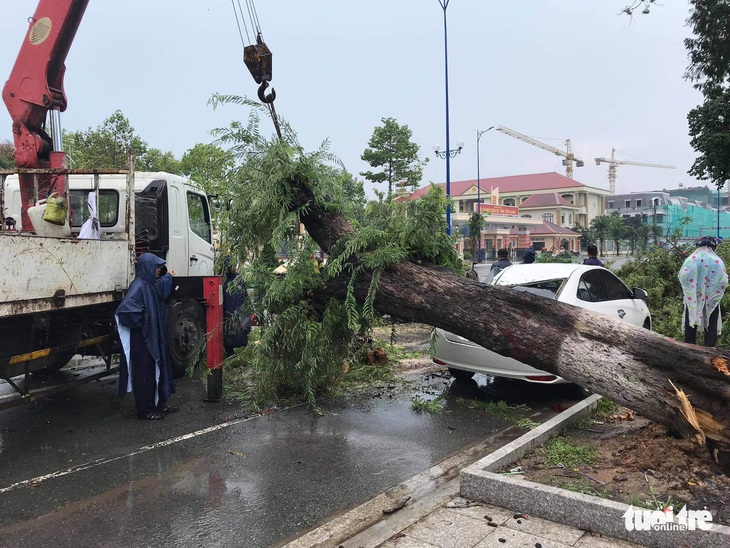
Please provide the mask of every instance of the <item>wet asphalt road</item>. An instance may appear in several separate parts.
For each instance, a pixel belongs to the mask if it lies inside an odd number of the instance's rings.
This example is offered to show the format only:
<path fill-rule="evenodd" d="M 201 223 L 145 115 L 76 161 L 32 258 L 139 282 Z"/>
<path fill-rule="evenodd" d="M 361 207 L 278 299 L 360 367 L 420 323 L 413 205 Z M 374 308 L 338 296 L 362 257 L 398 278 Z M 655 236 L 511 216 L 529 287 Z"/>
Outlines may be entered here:
<path fill-rule="evenodd" d="M 545 420 L 555 413 L 549 407 L 570 401 L 569 392 L 560 388 L 527 389 L 520 385 L 478 387 L 476 383 L 451 385 L 447 375 L 413 373 L 414 386 L 385 388 L 323 404 L 324 416 L 315 416 L 304 404 L 254 417 L 245 417 L 235 403 L 202 403 L 205 390 L 200 380 L 180 379 L 175 400 L 181 411 L 161 421 L 137 421 L 131 399 L 117 400 L 115 379 L 105 379 L 35 403 L 0 411 L 0 546 L 90 546 L 273 546 L 369 499 L 510 425 L 508 420 L 468 406 L 459 396 L 526 403 Z M 445 391 L 446 412 L 438 415 L 412 411 L 410 400 L 415 393 L 432 397 Z"/>

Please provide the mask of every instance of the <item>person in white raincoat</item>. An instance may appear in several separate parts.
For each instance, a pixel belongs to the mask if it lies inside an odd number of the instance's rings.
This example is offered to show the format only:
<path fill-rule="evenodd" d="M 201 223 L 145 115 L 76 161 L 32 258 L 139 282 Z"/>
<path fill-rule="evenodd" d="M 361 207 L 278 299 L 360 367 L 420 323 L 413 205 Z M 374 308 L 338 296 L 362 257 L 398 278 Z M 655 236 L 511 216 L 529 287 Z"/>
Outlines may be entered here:
<path fill-rule="evenodd" d="M 85 221 L 81 227 L 78 238 L 81 239 L 101 239 L 102 232 L 97 214 L 96 199 L 96 194 L 93 192 L 89 192 L 87 202 L 90 217 Z"/>
<path fill-rule="evenodd" d="M 685 342 L 696 344 L 697 329 L 702 328 L 704 332 L 704 346 L 714 347 L 721 332 L 722 324 L 720 309 L 720 303 L 728 283 L 728 277 L 723 260 L 714 252 L 718 244 L 718 239 L 711 236 L 703 236 L 696 243 L 696 250 L 690 254 L 684 262 L 678 275 L 684 293 L 684 315 L 683 328 L 685 335 Z"/>

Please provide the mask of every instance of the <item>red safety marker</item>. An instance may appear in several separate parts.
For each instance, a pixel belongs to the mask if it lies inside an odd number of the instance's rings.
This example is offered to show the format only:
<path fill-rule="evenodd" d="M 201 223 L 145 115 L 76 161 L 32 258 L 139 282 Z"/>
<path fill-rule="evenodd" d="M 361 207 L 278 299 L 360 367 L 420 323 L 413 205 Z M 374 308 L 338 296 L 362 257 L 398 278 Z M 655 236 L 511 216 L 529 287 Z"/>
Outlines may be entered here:
<path fill-rule="evenodd" d="M 222 375 L 224 356 L 223 323 L 223 276 L 207 276 L 202 278 L 204 286 L 203 293 L 206 305 L 206 336 L 207 340 L 206 349 L 206 365 L 209 372 L 207 379 L 207 394 L 206 401 L 220 401 L 222 394 Z"/>

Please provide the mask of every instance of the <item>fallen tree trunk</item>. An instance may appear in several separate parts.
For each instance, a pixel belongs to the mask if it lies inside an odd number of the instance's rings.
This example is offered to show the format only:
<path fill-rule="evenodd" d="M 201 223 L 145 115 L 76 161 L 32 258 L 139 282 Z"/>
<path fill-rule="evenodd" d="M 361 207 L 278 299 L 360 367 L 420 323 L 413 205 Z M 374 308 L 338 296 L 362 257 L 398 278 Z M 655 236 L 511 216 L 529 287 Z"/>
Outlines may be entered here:
<path fill-rule="evenodd" d="M 447 269 L 402 262 L 382 273 L 375 303 L 378 310 L 405 320 L 423 323 L 450 331 L 503 355 L 560 376 L 633 409 L 645 417 L 717 450 L 715 456 L 721 453 L 726 466 L 730 455 L 730 352 L 687 344 L 596 313 L 526 293 L 474 282 Z M 312 206 L 302 220 L 311 236 L 326 252 L 340 238 L 353 230 L 343 217 Z M 348 280 L 340 278 L 329 282 L 318 299 L 344 298 Z M 362 276 L 356 282 L 356 294 L 364 300 L 370 283 L 369 276 Z M 307 188 L 298 184 L 300 199 L 313 204 Z"/>

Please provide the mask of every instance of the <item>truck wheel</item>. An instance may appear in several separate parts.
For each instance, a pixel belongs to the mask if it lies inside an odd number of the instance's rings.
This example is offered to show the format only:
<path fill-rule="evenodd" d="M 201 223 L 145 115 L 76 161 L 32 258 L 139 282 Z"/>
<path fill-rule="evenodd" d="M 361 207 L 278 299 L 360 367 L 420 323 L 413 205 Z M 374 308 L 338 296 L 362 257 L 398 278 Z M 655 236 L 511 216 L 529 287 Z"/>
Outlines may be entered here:
<path fill-rule="evenodd" d="M 51 348 L 63 345 L 78 345 L 82 337 L 82 327 L 80 322 L 75 323 L 64 321 L 59 323 L 55 323 L 53 328 L 49 333 L 45 331 L 42 335 L 37 332 L 33 334 L 34 348 L 50 347 Z M 77 347 L 39 359 L 37 364 L 34 364 L 38 369 L 32 373 L 45 376 L 53 374 L 65 367 L 76 353 Z"/>
<path fill-rule="evenodd" d="M 190 299 L 185 299 L 167 304 L 167 334 L 169 345 L 169 357 L 173 376 L 177 378 L 184 375 L 189 366 L 196 364 L 202 352 L 205 333 L 205 315 L 202 307 L 197 301 Z"/>

